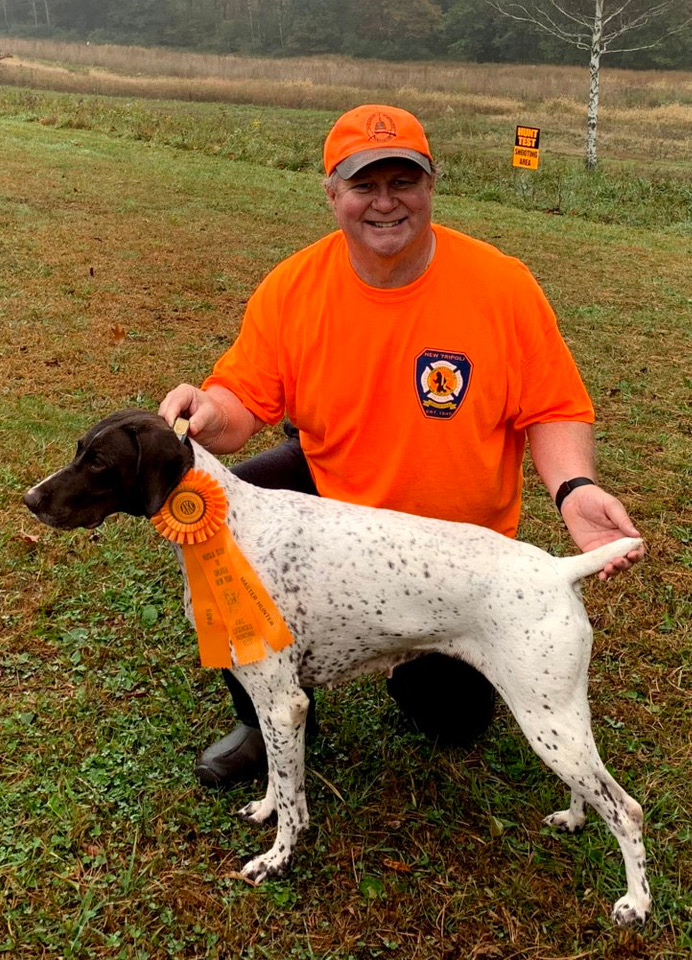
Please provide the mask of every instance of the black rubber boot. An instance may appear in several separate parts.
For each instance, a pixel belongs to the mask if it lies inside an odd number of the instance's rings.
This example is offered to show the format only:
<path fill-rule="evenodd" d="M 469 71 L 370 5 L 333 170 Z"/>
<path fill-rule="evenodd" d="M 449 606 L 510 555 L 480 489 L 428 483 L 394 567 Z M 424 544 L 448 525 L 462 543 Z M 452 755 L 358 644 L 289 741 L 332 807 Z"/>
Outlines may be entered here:
<path fill-rule="evenodd" d="M 228 787 L 251 781 L 267 772 L 267 761 L 265 747 L 261 731 L 240 722 L 232 732 L 206 749 L 201 756 L 194 773 L 202 785 L 208 787 Z"/>

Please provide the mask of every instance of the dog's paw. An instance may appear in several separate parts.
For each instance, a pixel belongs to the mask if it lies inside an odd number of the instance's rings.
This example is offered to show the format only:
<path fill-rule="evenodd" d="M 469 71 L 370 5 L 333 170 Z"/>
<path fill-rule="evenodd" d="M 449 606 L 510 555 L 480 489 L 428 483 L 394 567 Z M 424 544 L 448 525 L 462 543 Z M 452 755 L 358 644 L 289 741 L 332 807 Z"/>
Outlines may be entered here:
<path fill-rule="evenodd" d="M 247 821 L 256 824 L 260 824 L 265 822 L 275 813 L 275 805 L 265 797 L 262 801 L 251 801 L 238 811 L 238 816 Z"/>
<path fill-rule="evenodd" d="M 583 828 L 585 821 L 585 817 L 578 817 L 574 815 L 571 809 L 559 811 L 547 816 L 543 819 L 543 823 L 559 831 L 574 834 L 578 833 Z"/>
<path fill-rule="evenodd" d="M 614 904 L 612 915 L 613 920 L 618 926 L 627 927 L 643 926 L 646 922 L 650 913 L 650 900 L 646 899 L 643 903 L 636 903 L 627 894 Z"/>
<path fill-rule="evenodd" d="M 250 861 L 243 867 L 241 872 L 243 877 L 258 884 L 267 879 L 283 876 L 287 871 L 289 866 L 290 858 L 274 856 L 270 853 L 263 856 L 258 857 Z"/>

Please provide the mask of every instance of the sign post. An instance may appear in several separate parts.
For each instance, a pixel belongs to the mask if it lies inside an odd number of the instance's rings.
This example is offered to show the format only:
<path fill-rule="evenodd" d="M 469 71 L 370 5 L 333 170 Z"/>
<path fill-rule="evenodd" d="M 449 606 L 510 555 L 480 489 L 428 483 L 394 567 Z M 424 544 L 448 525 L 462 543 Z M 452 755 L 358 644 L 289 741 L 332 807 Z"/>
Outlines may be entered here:
<path fill-rule="evenodd" d="M 524 126 L 517 126 L 515 134 L 515 143 L 513 155 L 513 166 L 522 168 L 535 170 L 538 169 L 540 151 L 539 147 L 540 135 L 540 128 Z"/>

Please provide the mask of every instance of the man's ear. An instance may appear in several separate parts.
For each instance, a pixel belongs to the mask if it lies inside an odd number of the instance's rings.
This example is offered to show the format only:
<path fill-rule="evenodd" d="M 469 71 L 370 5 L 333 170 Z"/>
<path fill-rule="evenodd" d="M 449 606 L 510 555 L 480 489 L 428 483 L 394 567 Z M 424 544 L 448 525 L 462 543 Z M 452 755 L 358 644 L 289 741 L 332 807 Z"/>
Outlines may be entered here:
<path fill-rule="evenodd" d="M 323 180 L 323 184 L 327 201 L 333 211 L 336 197 L 336 185 L 335 180 L 337 174 L 333 174 Z"/>
<path fill-rule="evenodd" d="M 192 449 L 186 442 L 182 442 L 164 420 L 160 418 L 160 425 L 150 422 L 138 426 L 135 431 L 135 440 L 138 452 L 137 461 L 137 486 L 141 495 L 140 499 L 143 515 L 150 518 L 160 509 L 169 494 L 194 464 L 194 455 Z"/>

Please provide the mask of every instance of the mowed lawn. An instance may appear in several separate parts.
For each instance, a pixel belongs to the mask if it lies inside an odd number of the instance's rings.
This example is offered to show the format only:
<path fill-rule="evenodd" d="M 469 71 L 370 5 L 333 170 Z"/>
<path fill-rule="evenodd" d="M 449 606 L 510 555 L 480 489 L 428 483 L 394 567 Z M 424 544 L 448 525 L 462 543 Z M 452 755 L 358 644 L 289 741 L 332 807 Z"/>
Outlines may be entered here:
<path fill-rule="evenodd" d="M 182 616 L 180 582 L 173 557 L 143 519 L 110 518 L 98 532 L 59 533 L 40 526 L 21 505 L 21 491 L 67 461 L 82 430 L 112 410 L 130 406 L 150 408 L 180 379 L 198 383 L 237 331 L 246 299 L 273 263 L 332 228 L 317 166 L 293 170 L 148 138 L 140 126 L 149 109 L 152 129 L 159 122 L 155 104 L 131 103 L 139 133 L 88 122 L 88 98 L 82 99 L 83 124 L 62 125 L 60 108 L 8 106 L 0 116 L 0 291 L 2 579 L 0 677 L 0 869 L 4 890 L 0 950 L 10 957 L 179 957 L 366 960 L 376 957 L 434 960 L 688 957 L 692 948 L 691 779 L 692 423 L 690 355 L 692 230 L 688 219 L 662 224 L 652 205 L 650 222 L 634 226 L 530 209 L 442 189 L 435 217 L 526 260 L 549 295 L 598 409 L 597 438 L 602 483 L 622 497 L 647 540 L 650 555 L 633 572 L 606 584 L 593 579 L 583 589 L 595 632 L 591 693 L 596 739 L 610 769 L 644 807 L 654 914 L 641 932 L 615 929 L 608 914 L 625 886 L 620 850 L 595 814 L 580 837 L 562 837 L 542 826 L 542 816 L 567 805 L 567 789 L 534 757 L 504 706 L 487 738 L 468 754 L 444 750 L 408 730 L 377 678 L 319 694 L 321 733 L 308 750 L 308 798 L 312 818 L 288 877 L 253 888 L 236 877 L 244 861 L 270 842 L 271 828 L 251 828 L 234 811 L 261 793 L 261 783 L 224 794 L 202 790 L 192 777 L 196 755 L 234 722 L 221 676 L 198 667 L 195 638 Z M 296 110 L 224 107 L 224 123 L 258 154 L 301 117 Z M 572 550 L 554 509 L 528 465 L 523 537 L 557 553 Z M 313 144 L 337 114 L 310 110 L 304 120 Z M 186 105 L 191 122 L 208 123 L 211 106 Z M 276 441 L 270 430 L 253 441 L 252 450 Z"/>

